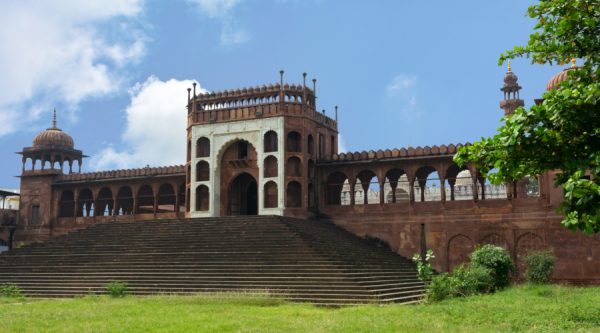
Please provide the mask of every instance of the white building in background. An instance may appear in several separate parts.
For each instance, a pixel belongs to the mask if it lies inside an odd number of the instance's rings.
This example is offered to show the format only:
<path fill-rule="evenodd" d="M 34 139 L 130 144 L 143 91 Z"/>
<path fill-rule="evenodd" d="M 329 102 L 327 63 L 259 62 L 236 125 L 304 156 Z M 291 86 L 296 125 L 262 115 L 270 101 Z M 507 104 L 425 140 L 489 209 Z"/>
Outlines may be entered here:
<path fill-rule="evenodd" d="M 468 170 L 463 170 L 458 174 L 454 188 L 454 196 L 455 200 L 473 200 L 473 194 L 472 179 Z M 439 183 L 439 179 L 428 179 L 425 188 L 425 201 L 441 201 L 441 187 Z M 409 202 L 410 186 L 406 175 L 403 175 L 399 178 L 396 190 L 396 202 Z M 505 199 L 507 195 L 505 184 L 495 185 L 486 182 L 485 187 L 486 199 Z M 367 191 L 367 202 L 370 204 L 379 204 L 379 186 L 376 180 L 369 187 Z M 359 179 L 357 179 L 355 186 L 355 204 L 358 205 L 364 204 L 365 192 Z M 341 195 L 341 205 L 350 205 L 350 186 L 348 180 L 346 180 L 343 187 Z M 387 178 L 383 188 L 385 195 L 385 203 L 392 203 L 392 189 Z M 421 195 L 421 188 L 415 182 L 414 193 L 417 202 Z M 446 200 L 450 200 L 451 188 L 446 180 L 445 188 L 446 196 Z"/>
<path fill-rule="evenodd" d="M 14 210 L 18 210 L 19 208 L 20 197 L 18 195 L 16 196 L 0 196 L 0 209 Z M 3 191 L 15 193 L 19 193 L 19 189 L 6 189 L 0 188 L 0 191 Z"/>

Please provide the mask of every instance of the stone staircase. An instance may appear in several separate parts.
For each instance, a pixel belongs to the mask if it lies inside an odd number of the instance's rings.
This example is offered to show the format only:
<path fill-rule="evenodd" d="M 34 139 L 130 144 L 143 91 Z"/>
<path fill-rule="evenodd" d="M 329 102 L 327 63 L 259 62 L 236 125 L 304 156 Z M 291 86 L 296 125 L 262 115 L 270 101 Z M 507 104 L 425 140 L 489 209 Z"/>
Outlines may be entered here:
<path fill-rule="evenodd" d="M 294 301 L 304 301 L 317 304 L 332 305 L 393 302 L 408 303 L 418 302 L 424 293 L 424 286 L 416 277 L 415 266 L 407 259 L 399 256 L 387 249 L 374 247 L 363 240 L 326 221 L 295 219 L 271 216 L 209 218 L 97 224 L 88 228 L 53 238 L 49 241 L 14 250 L 0 255 L 0 283 L 15 283 L 23 289 L 26 295 L 37 297 L 66 297 L 78 295 L 104 293 L 104 286 L 111 281 L 123 281 L 128 283 L 130 292 L 137 295 L 164 293 L 173 294 L 231 291 L 268 293 Z"/>

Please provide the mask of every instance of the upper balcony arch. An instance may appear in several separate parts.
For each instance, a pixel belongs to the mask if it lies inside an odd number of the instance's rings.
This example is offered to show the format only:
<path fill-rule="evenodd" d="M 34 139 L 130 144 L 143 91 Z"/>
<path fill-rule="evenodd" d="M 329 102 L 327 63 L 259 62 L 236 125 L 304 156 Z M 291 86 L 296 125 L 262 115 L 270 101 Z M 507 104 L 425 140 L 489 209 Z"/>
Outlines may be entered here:
<path fill-rule="evenodd" d="M 296 131 L 291 131 L 287 133 L 286 150 L 288 152 L 302 152 L 302 137 L 300 133 Z"/>
<path fill-rule="evenodd" d="M 263 138 L 264 138 L 263 142 L 264 150 L 265 153 L 270 152 L 277 152 L 278 150 L 278 137 L 277 132 L 273 131 L 274 130 L 270 130 L 265 133 Z"/>
<path fill-rule="evenodd" d="M 412 185 L 414 200 L 423 202 L 426 201 L 441 201 L 442 197 L 441 193 L 442 189 L 439 173 L 435 167 L 428 165 L 420 166 L 415 173 L 415 178 Z M 420 199 L 416 200 L 417 195 Z"/>
<path fill-rule="evenodd" d="M 197 158 L 210 157 L 210 140 L 206 137 L 200 137 L 196 142 L 196 156 Z"/>

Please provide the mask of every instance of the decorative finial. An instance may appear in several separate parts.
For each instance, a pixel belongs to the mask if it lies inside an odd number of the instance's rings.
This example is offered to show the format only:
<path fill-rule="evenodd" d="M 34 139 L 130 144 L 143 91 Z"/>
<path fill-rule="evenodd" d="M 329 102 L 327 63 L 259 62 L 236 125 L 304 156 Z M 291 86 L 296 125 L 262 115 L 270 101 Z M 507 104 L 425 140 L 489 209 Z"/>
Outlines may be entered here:
<path fill-rule="evenodd" d="M 571 61 L 571 68 L 576 68 L 577 66 L 576 62 L 576 58 L 572 58 Z"/>
<path fill-rule="evenodd" d="M 56 119 L 56 110 L 54 107 L 53 116 L 53 121 L 52 125 L 53 124 L 52 128 L 57 128 Z"/>
<path fill-rule="evenodd" d="M 283 84 L 284 70 L 281 70 L 279 71 L 280 75 L 280 90 L 283 90 Z"/>
<path fill-rule="evenodd" d="M 513 71 L 511 69 L 511 65 L 510 60 L 508 60 L 508 64 L 507 68 L 508 72 L 509 72 Z"/>

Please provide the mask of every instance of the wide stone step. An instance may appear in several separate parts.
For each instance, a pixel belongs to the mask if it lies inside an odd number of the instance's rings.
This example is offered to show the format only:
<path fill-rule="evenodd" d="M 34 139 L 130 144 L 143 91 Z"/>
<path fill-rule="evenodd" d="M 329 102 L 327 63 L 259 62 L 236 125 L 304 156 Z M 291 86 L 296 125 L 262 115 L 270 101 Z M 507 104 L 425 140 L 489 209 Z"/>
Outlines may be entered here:
<path fill-rule="evenodd" d="M 424 284 L 417 279 L 415 267 L 408 259 L 400 257 L 388 250 L 371 246 L 363 240 L 331 224 L 278 217 L 259 216 L 158 221 L 137 221 L 99 224 L 68 234 L 56 237 L 47 242 L 19 249 L 0 255 L 0 283 L 15 282 L 24 288 L 26 294 L 41 297 L 71 297 L 76 295 L 105 293 L 104 286 L 111 281 L 125 281 L 136 296 L 160 293 L 192 294 L 200 292 L 241 291 L 253 290 L 258 293 L 266 291 L 296 301 L 305 301 L 326 305 L 356 304 L 368 302 L 417 302 L 424 292 Z"/>

